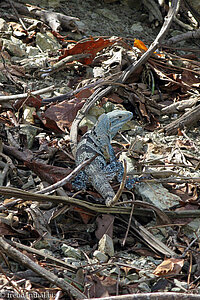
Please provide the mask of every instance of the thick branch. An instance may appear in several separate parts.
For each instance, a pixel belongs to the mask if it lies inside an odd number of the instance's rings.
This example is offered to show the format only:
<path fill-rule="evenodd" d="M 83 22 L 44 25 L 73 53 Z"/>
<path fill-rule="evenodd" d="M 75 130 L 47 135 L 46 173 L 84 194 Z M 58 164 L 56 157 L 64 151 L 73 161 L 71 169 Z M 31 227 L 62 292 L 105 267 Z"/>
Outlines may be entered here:
<path fill-rule="evenodd" d="M 178 129 L 178 128 L 183 129 L 186 125 L 187 127 L 193 125 L 198 121 L 200 120 L 200 104 L 193 109 L 188 112 L 187 112 L 181 116 L 181 117 L 167 125 L 163 128 L 165 132 L 169 135 L 172 134 L 176 134 Z"/>
<path fill-rule="evenodd" d="M 101 300 L 181 300 L 179 299 L 185 300 L 189 300 L 187 299 L 194 300 L 199 300 L 200 298 L 200 296 L 198 295 L 182 293 L 166 292 L 157 292 L 155 293 L 147 293 L 124 295 L 118 296 L 114 296 L 101 298 Z M 93 298 L 93 300 L 99 300 L 99 298 Z"/>

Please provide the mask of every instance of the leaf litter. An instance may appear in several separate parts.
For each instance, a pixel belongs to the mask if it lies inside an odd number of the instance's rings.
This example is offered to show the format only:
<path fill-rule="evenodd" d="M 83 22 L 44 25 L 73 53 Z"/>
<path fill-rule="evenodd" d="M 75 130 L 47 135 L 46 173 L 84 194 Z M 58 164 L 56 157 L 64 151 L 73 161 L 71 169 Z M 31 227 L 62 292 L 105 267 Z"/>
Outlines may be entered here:
<path fill-rule="evenodd" d="M 0 192 L 2 197 L 0 218 L 1 228 L 0 248 L 2 256 L 1 269 L 1 292 L 8 298 L 40 296 L 52 299 L 65 299 L 69 296 L 74 299 L 103 298 L 117 295 L 147 298 L 149 294 L 170 299 L 170 295 L 176 297 L 198 297 L 199 291 L 199 198 L 200 166 L 199 155 L 200 145 L 198 124 L 200 115 L 199 103 L 199 53 L 195 43 L 176 49 L 166 42 L 171 39 L 167 37 L 158 52 L 148 46 L 154 41 L 156 34 L 152 35 L 150 40 L 142 33 L 136 30 L 133 34 L 122 37 L 120 33 L 114 37 L 110 34 L 92 34 L 84 27 L 73 1 L 70 10 L 78 13 L 71 17 L 55 8 L 50 13 L 47 6 L 43 8 L 27 4 L 2 1 L 0 8 L 2 14 L 0 36 L 1 54 L 0 111 L 1 129 Z M 127 176 L 146 176 L 133 190 L 129 191 L 113 180 L 112 187 L 120 199 L 111 207 L 106 207 L 101 198 L 92 187 L 81 191 L 74 191 L 70 181 L 77 173 L 71 142 L 76 141 L 76 131 L 73 126 L 78 114 L 86 108 L 77 133 L 77 141 L 89 129 L 93 127 L 101 114 L 117 109 L 125 109 L 134 112 L 134 119 L 128 122 L 112 143 L 118 158 L 127 162 Z M 104 1 L 94 14 L 106 15 L 101 28 L 121 15 L 119 3 Z M 152 54 L 133 72 L 128 71 L 150 52 Z M 87 106 L 87 101 L 103 90 L 103 96 Z M 154 16 L 150 26 L 157 32 L 159 21 Z M 83 9 L 93 6 L 91 1 L 84 1 Z M 192 21 L 184 15 L 182 6 L 180 10 L 184 22 Z M 129 13 L 132 9 L 125 3 L 120 6 Z M 171 35 L 180 26 L 172 23 Z M 163 15 L 168 11 L 154 3 Z M 91 29 L 96 18 L 93 14 L 91 23 Z"/>

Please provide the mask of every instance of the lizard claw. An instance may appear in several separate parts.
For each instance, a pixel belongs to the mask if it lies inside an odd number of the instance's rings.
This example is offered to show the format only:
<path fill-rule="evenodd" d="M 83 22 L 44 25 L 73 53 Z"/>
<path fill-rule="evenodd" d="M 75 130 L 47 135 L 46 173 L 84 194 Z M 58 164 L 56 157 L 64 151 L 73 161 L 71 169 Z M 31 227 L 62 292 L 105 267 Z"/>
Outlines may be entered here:
<path fill-rule="evenodd" d="M 111 207 L 113 203 L 113 198 L 108 197 L 105 201 L 105 203 L 107 207 Z"/>

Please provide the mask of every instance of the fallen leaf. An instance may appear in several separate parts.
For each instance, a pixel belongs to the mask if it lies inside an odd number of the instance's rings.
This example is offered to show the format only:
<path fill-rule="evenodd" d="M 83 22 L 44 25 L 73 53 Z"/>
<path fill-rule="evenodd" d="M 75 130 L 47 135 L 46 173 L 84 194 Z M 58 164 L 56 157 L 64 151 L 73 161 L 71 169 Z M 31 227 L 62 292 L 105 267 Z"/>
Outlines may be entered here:
<path fill-rule="evenodd" d="M 148 49 L 144 43 L 140 40 L 136 39 L 134 39 L 134 47 L 136 47 L 143 52 L 146 52 Z"/>
<path fill-rule="evenodd" d="M 154 274 L 158 276 L 167 276 L 176 275 L 180 272 L 182 268 L 184 263 L 184 259 L 181 259 L 171 258 L 166 260 L 165 260 L 154 270 L 153 274 Z"/>
<path fill-rule="evenodd" d="M 86 209 L 83 209 L 79 207 L 74 207 L 74 211 L 78 212 L 84 224 L 88 224 L 88 223 L 94 215 L 91 213 L 86 211 Z"/>
<path fill-rule="evenodd" d="M 122 104 L 124 100 L 115 93 L 112 93 L 108 96 L 110 97 L 104 97 L 107 103 L 108 100 L 112 102 L 120 104 L 121 102 Z"/>
<path fill-rule="evenodd" d="M 28 97 L 21 99 L 16 100 L 14 104 L 13 103 L 13 107 L 17 110 L 19 110 L 25 103 L 28 106 L 32 107 L 36 107 L 34 108 L 39 109 L 41 106 L 42 98 L 38 95 L 29 95 Z"/>
<path fill-rule="evenodd" d="M 125 272 L 126 276 L 128 275 L 129 271 L 134 269 L 135 268 L 124 266 L 122 266 L 121 269 Z"/>
<path fill-rule="evenodd" d="M 113 230 L 114 216 L 106 214 L 104 214 L 102 215 L 97 217 L 96 222 L 98 227 L 95 233 L 97 239 L 100 240 L 105 233 L 111 237 L 112 239 L 113 235 Z"/>
<path fill-rule="evenodd" d="M 91 39 L 90 41 L 80 42 L 76 43 L 71 49 L 63 49 L 62 51 L 63 55 L 58 59 L 60 60 L 67 56 L 71 55 L 88 53 L 91 56 L 88 58 L 81 58 L 79 61 L 82 63 L 87 65 L 92 63 L 93 60 L 96 55 L 96 53 L 113 44 L 120 39 L 106 39 L 100 38 L 96 40 Z"/>
<path fill-rule="evenodd" d="M 6 235 L 8 235 L 13 236 L 18 234 L 15 232 L 14 231 L 10 226 L 6 224 L 1 220 L 0 221 L 0 234 L 1 236 Z"/>
<path fill-rule="evenodd" d="M 3 64 L 4 63 L 0 63 L 0 72 L 2 72 L 2 73 L 7 75 L 9 73 L 14 76 L 20 77 L 24 78 L 25 76 L 25 71 L 23 67 L 22 66 L 7 64 L 6 66 L 6 70 L 5 68 Z"/>
<path fill-rule="evenodd" d="M 147 48 L 146 46 L 141 40 L 135 39 L 134 40 L 134 47 L 136 47 L 140 50 L 141 50 L 142 53 L 146 52 L 148 50 L 148 46 Z M 165 56 L 162 54 L 160 54 L 156 52 L 154 52 L 155 55 L 161 57 Z"/>
<path fill-rule="evenodd" d="M 8 24 L 12 27 L 13 33 L 13 35 L 17 38 L 22 38 L 28 35 L 27 29 L 26 31 L 21 24 L 14 22 L 9 22 Z"/>
<path fill-rule="evenodd" d="M 97 275 L 87 275 L 85 278 L 85 295 L 86 293 L 89 297 L 90 298 L 95 298 L 108 297 L 109 295 L 108 291 L 105 285 L 104 287 L 100 279 Z"/>
<path fill-rule="evenodd" d="M 23 163 L 44 181 L 46 181 L 51 184 L 52 184 L 59 181 L 71 173 L 71 169 L 64 168 L 50 165 L 39 163 L 35 161 L 26 161 Z M 72 189 L 72 186 L 70 182 L 68 183 L 67 183 L 63 186 L 70 190 Z"/>
<path fill-rule="evenodd" d="M 65 132 L 65 130 L 66 126 L 69 130 L 70 128 L 72 123 L 75 118 L 79 109 L 81 109 L 86 100 L 82 100 L 75 98 L 69 101 L 64 101 L 55 105 L 50 106 L 45 112 L 44 116 L 46 121 L 45 126 L 49 128 L 54 129 L 58 128 L 62 131 Z"/>

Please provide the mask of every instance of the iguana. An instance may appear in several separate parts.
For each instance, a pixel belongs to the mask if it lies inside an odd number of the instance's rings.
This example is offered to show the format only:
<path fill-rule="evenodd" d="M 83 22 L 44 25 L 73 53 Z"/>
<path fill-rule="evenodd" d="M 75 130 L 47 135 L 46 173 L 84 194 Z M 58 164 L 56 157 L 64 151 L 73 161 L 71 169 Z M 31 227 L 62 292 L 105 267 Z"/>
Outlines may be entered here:
<path fill-rule="evenodd" d="M 111 145 L 111 141 L 117 133 L 127 121 L 131 120 L 133 115 L 131 112 L 120 110 L 114 110 L 114 111 L 107 113 L 102 114 L 93 128 L 83 135 L 80 141 L 77 146 L 76 157 L 76 166 L 80 165 L 84 161 L 92 157 L 97 154 L 97 156 L 90 164 L 85 167 L 84 171 L 80 172 L 72 183 L 76 189 L 85 189 L 87 184 L 90 182 L 95 189 L 105 200 L 106 205 L 109 205 L 115 195 L 115 194 L 109 182 L 111 180 L 116 176 L 119 182 L 121 182 L 123 175 L 123 166 L 121 162 L 117 160 L 115 155 L 114 150 Z M 130 179 L 128 184 L 130 188 Z"/>

